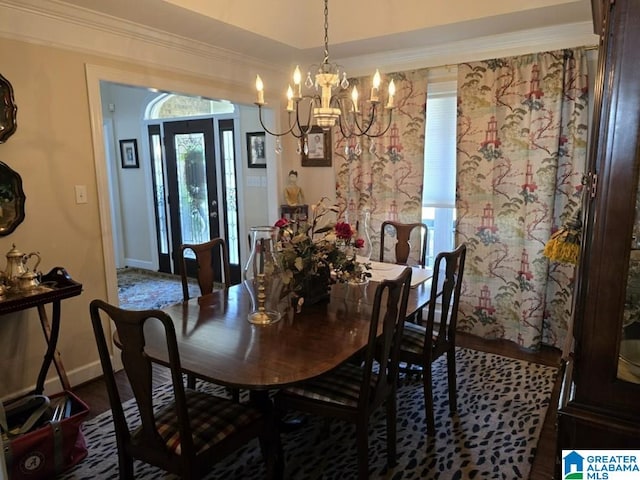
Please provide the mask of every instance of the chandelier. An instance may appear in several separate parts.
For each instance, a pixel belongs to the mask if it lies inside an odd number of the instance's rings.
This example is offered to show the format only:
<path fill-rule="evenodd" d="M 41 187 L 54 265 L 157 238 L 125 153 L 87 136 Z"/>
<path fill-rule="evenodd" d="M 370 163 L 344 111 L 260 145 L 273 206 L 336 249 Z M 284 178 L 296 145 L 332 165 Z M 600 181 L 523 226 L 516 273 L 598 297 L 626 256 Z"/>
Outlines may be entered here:
<path fill-rule="evenodd" d="M 356 86 L 352 88 L 350 97 L 347 92 L 349 85 L 346 73 L 340 66 L 329 61 L 328 40 L 328 0 L 324 0 L 324 56 L 322 64 L 310 66 L 304 86 L 309 93 L 303 93 L 301 81 L 302 77 L 299 65 L 295 69 L 293 75 L 293 87 L 289 85 L 287 91 L 288 128 L 279 133 L 270 130 L 264 125 L 261 108 L 265 105 L 264 96 L 264 85 L 260 76 L 256 75 L 257 102 L 260 124 L 267 133 L 276 137 L 276 152 L 281 153 L 280 137 L 290 134 L 298 139 L 298 153 L 303 152 L 308 153 L 307 136 L 314 125 L 326 131 L 337 125 L 345 138 L 360 137 L 376 138 L 385 134 L 390 127 L 394 105 L 395 86 L 393 80 L 389 81 L 387 102 L 384 106 L 380 98 L 381 75 L 377 69 L 373 78 L 369 99 L 361 106 L 359 102 L 359 93 Z M 388 116 L 386 126 L 379 117 Z M 316 68 L 315 81 L 310 72 Z M 358 140 L 356 152 L 361 151 Z M 384 115 L 384 111 L 388 111 L 388 115 Z"/>

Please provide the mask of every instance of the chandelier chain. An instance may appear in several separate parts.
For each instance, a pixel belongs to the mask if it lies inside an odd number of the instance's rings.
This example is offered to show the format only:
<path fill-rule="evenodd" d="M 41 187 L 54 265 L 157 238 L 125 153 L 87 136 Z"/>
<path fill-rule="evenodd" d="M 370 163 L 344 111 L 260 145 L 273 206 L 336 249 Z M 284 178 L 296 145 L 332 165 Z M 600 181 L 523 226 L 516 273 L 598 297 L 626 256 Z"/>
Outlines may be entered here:
<path fill-rule="evenodd" d="M 328 38 L 328 0 L 325 0 L 324 3 L 324 59 L 323 64 L 327 64 L 329 61 Z"/>

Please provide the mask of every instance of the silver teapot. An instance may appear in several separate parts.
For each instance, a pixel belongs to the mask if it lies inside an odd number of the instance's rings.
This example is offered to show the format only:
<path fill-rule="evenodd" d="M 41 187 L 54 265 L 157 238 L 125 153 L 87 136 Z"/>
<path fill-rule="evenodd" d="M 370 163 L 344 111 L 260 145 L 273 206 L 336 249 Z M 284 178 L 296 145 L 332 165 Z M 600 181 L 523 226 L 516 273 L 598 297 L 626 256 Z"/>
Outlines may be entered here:
<path fill-rule="evenodd" d="M 31 290 L 37 287 L 40 283 L 41 274 L 35 271 L 27 271 L 18 277 L 14 288 L 19 291 L 26 291 Z"/>
<path fill-rule="evenodd" d="M 17 290 L 21 290 L 33 288 L 39 283 L 38 279 L 39 275 L 35 273 L 41 259 L 39 252 L 33 252 L 26 254 L 19 251 L 13 243 L 11 250 L 6 254 L 7 262 L 4 272 L 2 272 L 2 276 L 5 283 L 9 288 L 14 288 Z M 36 261 L 31 271 L 26 264 L 32 257 L 36 257 Z"/>

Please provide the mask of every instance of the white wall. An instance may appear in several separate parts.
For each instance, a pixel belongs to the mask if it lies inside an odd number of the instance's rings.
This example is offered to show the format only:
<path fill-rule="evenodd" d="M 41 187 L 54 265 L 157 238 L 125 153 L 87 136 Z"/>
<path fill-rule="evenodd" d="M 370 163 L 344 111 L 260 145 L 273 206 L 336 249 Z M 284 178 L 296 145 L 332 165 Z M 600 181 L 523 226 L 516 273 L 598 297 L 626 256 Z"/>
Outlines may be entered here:
<path fill-rule="evenodd" d="M 240 116 L 240 135 L 242 146 L 242 169 L 238 172 L 240 176 L 239 181 L 242 182 L 245 214 L 245 223 L 248 228 L 252 226 L 269 224 L 269 213 L 267 201 L 267 169 L 259 168 L 249 168 L 248 163 L 246 134 L 249 132 L 259 132 L 264 131 L 258 122 L 257 107 L 241 106 L 239 110 Z M 265 154 L 267 158 L 267 164 L 268 168 L 272 168 L 276 167 L 276 161 L 274 149 L 267 148 Z"/>
<path fill-rule="evenodd" d="M 158 268 L 156 243 L 153 219 L 155 215 L 153 207 L 153 192 L 150 181 L 151 177 L 151 167 L 148 155 L 147 140 L 143 124 L 144 110 L 150 99 L 150 92 L 140 88 L 104 82 L 101 85 L 101 92 L 104 117 L 112 119 L 115 149 L 113 157 L 106 160 L 116 166 L 112 171 L 116 174 L 110 178 L 112 186 L 119 195 L 120 217 L 121 221 L 119 225 L 123 240 L 123 253 L 125 265 L 153 270 Z M 122 168 L 119 140 L 133 139 L 137 141 L 139 168 Z"/>

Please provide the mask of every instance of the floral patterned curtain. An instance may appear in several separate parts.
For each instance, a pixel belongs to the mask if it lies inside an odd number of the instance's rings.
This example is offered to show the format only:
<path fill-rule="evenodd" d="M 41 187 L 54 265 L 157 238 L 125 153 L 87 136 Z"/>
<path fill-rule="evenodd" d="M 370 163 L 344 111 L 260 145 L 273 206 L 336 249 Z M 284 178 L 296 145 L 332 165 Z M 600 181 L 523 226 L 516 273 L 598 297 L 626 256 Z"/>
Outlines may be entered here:
<path fill-rule="evenodd" d="M 523 347 L 536 349 L 542 343 L 561 347 L 570 317 L 574 267 L 548 261 L 541 253 L 551 233 L 576 214 L 581 205 L 582 195 L 581 181 L 586 165 L 588 122 L 588 91 L 586 59 L 583 49 L 547 52 L 464 64 L 458 66 L 457 242 L 467 242 L 468 251 L 458 324 L 460 329 L 488 338 L 501 338 L 514 341 Z"/>
<path fill-rule="evenodd" d="M 380 226 L 384 220 L 394 220 L 407 223 L 421 221 L 423 173 L 424 165 L 424 147 L 427 69 L 386 75 L 386 83 L 393 79 L 396 87 L 395 104 L 391 126 L 383 136 L 370 140 L 365 137 L 344 138 L 339 129 L 335 129 L 336 137 L 334 156 L 334 167 L 336 175 L 336 198 L 342 213 L 350 223 L 361 217 L 363 212 L 370 212 L 370 233 L 373 246 L 371 260 L 379 259 Z M 367 98 L 371 87 L 370 78 L 350 79 L 351 84 L 357 86 L 361 96 Z M 386 128 L 387 112 L 380 122 L 374 125 L 373 132 L 378 133 Z M 361 101 L 360 110 L 368 111 L 366 102 Z M 417 258 L 409 257 L 409 262 L 417 263 Z M 386 95 L 381 95 L 381 101 L 386 100 Z"/>

